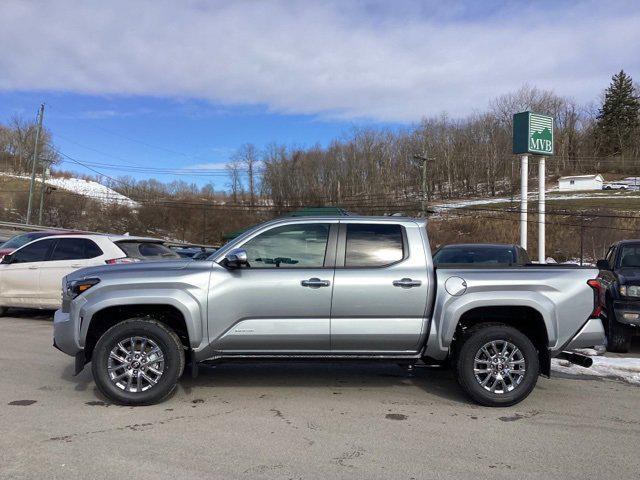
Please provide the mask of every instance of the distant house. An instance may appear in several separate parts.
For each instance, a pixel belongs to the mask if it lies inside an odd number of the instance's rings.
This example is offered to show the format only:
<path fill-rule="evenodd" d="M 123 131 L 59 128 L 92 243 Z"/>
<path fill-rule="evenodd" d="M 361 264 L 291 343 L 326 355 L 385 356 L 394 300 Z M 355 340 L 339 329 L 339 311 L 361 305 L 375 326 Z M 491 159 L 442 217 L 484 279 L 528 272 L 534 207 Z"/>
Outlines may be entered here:
<path fill-rule="evenodd" d="M 603 186 L 603 177 L 599 174 L 594 175 L 590 175 L 568 176 L 559 178 L 559 191 L 602 190 Z"/>

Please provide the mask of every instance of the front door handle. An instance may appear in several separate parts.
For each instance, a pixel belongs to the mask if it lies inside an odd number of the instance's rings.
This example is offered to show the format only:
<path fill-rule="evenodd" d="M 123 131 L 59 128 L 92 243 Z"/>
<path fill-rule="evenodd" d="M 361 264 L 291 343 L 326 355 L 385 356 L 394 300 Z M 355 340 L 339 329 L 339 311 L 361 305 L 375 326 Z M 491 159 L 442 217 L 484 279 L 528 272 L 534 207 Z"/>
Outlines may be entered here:
<path fill-rule="evenodd" d="M 36 270 L 40 267 L 36 266 L 29 266 L 28 269 L 32 270 Z"/>
<path fill-rule="evenodd" d="M 74 268 L 80 268 L 83 266 L 80 264 L 72 264 L 71 267 Z"/>
<path fill-rule="evenodd" d="M 327 287 L 330 285 L 330 281 L 326 280 L 322 280 L 314 277 L 307 280 L 302 280 L 300 284 L 304 287 L 317 288 L 323 287 Z"/>
<path fill-rule="evenodd" d="M 409 278 L 403 278 L 400 280 L 395 280 L 392 282 L 394 286 L 404 288 L 408 288 L 417 287 L 421 286 L 422 282 L 419 280 L 413 280 Z"/>

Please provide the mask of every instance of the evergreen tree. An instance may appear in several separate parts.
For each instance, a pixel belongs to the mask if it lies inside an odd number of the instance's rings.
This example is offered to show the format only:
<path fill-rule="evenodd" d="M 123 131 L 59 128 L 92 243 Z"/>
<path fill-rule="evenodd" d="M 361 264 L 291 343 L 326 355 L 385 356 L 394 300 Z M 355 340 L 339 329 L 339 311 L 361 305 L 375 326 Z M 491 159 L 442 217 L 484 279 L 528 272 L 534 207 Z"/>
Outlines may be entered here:
<path fill-rule="evenodd" d="M 597 119 L 597 141 L 599 153 L 603 155 L 622 155 L 628 152 L 631 145 L 635 143 L 634 136 L 639 135 L 640 117 L 640 100 L 634 88 L 632 78 L 622 70 L 617 74 L 613 75 L 610 86 L 605 90 L 605 98 Z"/>

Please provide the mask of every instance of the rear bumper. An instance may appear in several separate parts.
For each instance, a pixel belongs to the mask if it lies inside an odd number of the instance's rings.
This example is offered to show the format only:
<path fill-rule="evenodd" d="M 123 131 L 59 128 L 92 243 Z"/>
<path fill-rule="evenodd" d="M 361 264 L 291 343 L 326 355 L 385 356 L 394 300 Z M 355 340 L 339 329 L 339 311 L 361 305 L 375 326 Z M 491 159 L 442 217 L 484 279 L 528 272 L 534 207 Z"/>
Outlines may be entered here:
<path fill-rule="evenodd" d="M 605 333 L 602 322 L 598 317 L 594 319 L 589 319 L 576 335 L 570 341 L 563 350 L 572 350 L 580 348 L 586 348 L 598 345 L 604 345 L 606 342 Z"/>
<path fill-rule="evenodd" d="M 79 345 L 76 339 L 74 322 L 72 320 L 69 313 L 65 313 L 60 310 L 56 310 L 54 317 L 53 342 L 54 347 L 71 356 L 75 356 L 83 350 Z"/>
<path fill-rule="evenodd" d="M 613 307 L 615 319 L 620 323 L 630 325 L 640 326 L 640 302 L 634 301 L 617 300 L 613 302 Z"/>

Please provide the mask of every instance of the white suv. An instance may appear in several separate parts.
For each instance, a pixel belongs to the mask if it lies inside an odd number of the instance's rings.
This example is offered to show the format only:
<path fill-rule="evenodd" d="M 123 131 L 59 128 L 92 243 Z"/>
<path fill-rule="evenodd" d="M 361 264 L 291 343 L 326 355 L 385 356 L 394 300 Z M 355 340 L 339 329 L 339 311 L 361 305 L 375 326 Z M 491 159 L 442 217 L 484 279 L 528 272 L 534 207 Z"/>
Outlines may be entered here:
<path fill-rule="evenodd" d="M 9 307 L 16 307 L 50 309 L 58 309 L 61 303 L 60 288 L 62 277 L 80 268 L 107 264 L 124 263 L 148 260 L 160 260 L 181 259 L 176 253 L 164 246 L 162 240 L 142 237 L 76 234 L 42 238 L 31 242 L 5 256 L 0 263 L 0 315 Z"/>

